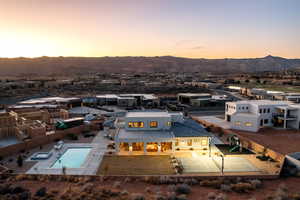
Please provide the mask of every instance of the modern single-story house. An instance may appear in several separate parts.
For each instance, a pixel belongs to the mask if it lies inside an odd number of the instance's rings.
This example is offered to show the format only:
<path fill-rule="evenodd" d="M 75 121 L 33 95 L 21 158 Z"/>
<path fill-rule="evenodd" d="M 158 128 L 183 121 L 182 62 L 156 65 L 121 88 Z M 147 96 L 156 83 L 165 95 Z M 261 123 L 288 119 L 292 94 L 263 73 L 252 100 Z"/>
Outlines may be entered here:
<path fill-rule="evenodd" d="M 121 153 L 128 152 L 147 153 L 152 152 L 161 153 L 159 152 L 171 153 L 175 151 L 188 150 L 186 151 L 195 150 L 208 150 L 209 146 L 210 138 L 212 134 L 206 131 L 203 126 L 191 119 L 185 118 L 182 113 L 176 112 L 148 111 L 137 111 L 135 112 L 128 112 L 117 129 L 115 139 L 117 152 Z"/>

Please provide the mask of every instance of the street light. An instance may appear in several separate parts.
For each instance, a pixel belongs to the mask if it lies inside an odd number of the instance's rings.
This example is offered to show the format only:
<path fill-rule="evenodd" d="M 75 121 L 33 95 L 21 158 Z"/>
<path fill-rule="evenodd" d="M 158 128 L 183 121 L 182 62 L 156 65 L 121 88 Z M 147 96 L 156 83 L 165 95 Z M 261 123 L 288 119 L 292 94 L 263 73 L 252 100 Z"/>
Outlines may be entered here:
<path fill-rule="evenodd" d="M 222 163 L 221 170 L 222 176 L 224 173 L 224 155 L 222 154 L 220 156 L 222 159 Z"/>

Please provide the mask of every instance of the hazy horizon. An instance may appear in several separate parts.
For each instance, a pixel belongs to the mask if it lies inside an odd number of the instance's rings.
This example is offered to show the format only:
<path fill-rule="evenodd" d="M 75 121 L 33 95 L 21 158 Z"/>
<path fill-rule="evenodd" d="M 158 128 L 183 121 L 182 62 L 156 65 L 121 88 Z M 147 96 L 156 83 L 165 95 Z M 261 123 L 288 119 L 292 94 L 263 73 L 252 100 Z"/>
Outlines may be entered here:
<path fill-rule="evenodd" d="M 42 57 L 53 58 L 57 58 L 61 57 L 66 58 L 106 58 L 104 57 L 114 58 L 121 57 L 119 58 L 126 57 L 150 57 L 148 58 L 157 57 L 175 57 L 179 58 L 196 59 L 235 59 L 256 59 L 268 57 L 268 56 L 277 57 L 288 59 L 300 59 L 300 57 L 295 57 L 289 58 L 283 57 L 279 55 L 266 55 L 258 57 L 232 57 L 214 58 L 208 58 L 202 57 L 196 58 L 198 57 L 193 57 L 175 56 L 171 55 L 147 56 L 133 56 L 135 55 L 129 56 L 121 56 L 116 55 L 112 56 L 45 56 L 29 57 L 25 57 L 21 56 L 17 57 L 1 57 L 0 55 L 0 59 L 17 59 L 22 58 L 31 59 L 44 58 Z"/>
<path fill-rule="evenodd" d="M 171 55 L 176 57 L 217 59 L 226 58 L 259 58 L 271 55 L 287 58 L 300 58 L 300 18 L 300 1 L 294 0 L 283 1 L 279 0 L 262 0 L 244 1 L 236 0 L 222 1 L 216 0 L 206 1 L 192 0 L 188 1 L 174 0 L 155 1 L 139 0 L 92 0 L 88 1 L 76 0 L 26 0 L 22 1 L 14 0 L 0 0 L 1 6 L 0 18 L 6 20 L 0 20 L 0 58 L 37 57 L 45 56 L 52 57 L 106 57 L 143 56 L 147 57 Z"/>

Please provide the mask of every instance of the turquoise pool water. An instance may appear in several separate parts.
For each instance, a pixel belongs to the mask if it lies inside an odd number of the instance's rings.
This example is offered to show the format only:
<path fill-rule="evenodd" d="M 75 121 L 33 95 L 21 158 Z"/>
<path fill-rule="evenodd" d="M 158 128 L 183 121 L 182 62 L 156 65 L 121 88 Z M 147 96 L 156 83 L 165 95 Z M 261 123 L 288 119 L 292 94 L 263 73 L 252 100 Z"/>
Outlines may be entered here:
<path fill-rule="evenodd" d="M 87 156 L 91 149 L 90 147 L 80 147 L 75 148 L 68 148 L 56 161 L 51 167 L 52 168 L 61 168 L 64 166 L 67 168 L 80 168 L 81 166 L 84 162 Z"/>

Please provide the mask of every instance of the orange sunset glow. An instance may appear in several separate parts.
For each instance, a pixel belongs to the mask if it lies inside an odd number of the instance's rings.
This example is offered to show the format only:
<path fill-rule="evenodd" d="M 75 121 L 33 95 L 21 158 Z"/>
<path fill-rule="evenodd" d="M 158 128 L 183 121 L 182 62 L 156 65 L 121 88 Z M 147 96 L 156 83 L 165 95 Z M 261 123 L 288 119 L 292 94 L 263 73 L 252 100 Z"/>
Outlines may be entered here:
<path fill-rule="evenodd" d="M 273 1 L 271 6 L 267 0 L 246 2 L 238 1 L 191 1 L 187 4 L 182 1 L 168 1 L 126 0 L 122 1 L 106 0 L 76 1 L 64 0 L 60 1 L 56 0 L 52 1 L 48 0 L 41 1 L 35 0 L 0 0 L 1 6 L 0 19 L 0 57 L 74 56 L 98 57 L 105 56 L 156 56 L 169 55 L 194 58 L 259 57 L 271 54 L 291 58 L 300 56 L 299 38 L 300 32 L 300 16 L 299 12 L 300 5 L 298 1 Z"/>

